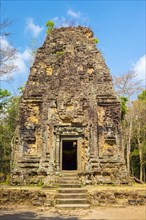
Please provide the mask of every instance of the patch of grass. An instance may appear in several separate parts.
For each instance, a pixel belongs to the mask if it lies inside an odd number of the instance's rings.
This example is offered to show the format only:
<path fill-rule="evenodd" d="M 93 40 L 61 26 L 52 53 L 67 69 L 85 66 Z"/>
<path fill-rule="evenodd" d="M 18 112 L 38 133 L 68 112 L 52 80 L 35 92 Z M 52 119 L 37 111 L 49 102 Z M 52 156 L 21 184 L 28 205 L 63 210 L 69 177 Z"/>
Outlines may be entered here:
<path fill-rule="evenodd" d="M 66 52 L 62 51 L 58 51 L 57 50 L 56 55 L 62 55 Z"/>
<path fill-rule="evenodd" d="M 44 184 L 42 180 L 41 179 L 37 185 L 38 187 L 42 187 Z"/>

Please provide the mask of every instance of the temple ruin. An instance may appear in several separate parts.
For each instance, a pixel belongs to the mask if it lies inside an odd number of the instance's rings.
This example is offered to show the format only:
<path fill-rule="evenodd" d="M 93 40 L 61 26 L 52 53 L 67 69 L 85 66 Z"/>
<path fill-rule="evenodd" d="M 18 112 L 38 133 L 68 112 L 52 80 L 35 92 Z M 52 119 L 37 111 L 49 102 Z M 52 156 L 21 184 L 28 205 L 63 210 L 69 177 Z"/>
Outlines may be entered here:
<path fill-rule="evenodd" d="M 15 133 L 12 145 L 12 160 L 11 183 L 21 185 L 34 184 L 38 184 L 40 181 L 47 185 L 52 185 L 56 183 L 58 178 L 65 171 L 75 171 L 83 184 L 120 184 L 128 182 L 128 178 L 124 158 L 124 150 L 122 146 L 122 140 L 120 124 L 121 116 L 120 102 L 113 88 L 112 78 L 103 58 L 96 46 L 93 33 L 90 29 L 83 27 L 56 28 L 49 34 L 48 34 L 44 43 L 37 51 L 36 57 L 33 65 L 30 70 L 30 74 L 24 91 L 20 101 L 20 108 L 19 123 Z"/>

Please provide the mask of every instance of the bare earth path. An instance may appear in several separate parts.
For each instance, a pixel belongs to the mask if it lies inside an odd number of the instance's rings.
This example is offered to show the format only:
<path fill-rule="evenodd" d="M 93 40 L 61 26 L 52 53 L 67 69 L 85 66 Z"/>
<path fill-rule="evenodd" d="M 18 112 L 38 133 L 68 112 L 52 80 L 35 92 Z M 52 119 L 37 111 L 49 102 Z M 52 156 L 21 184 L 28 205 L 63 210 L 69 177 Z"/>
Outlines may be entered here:
<path fill-rule="evenodd" d="M 52 220 L 146 220 L 146 207 L 144 206 L 128 206 L 120 208 L 116 207 L 99 207 L 94 209 L 86 210 L 70 210 L 72 211 L 64 210 L 56 210 L 52 208 L 48 210 L 34 209 L 27 207 L 13 207 L 5 208 L 3 207 L 0 211 L 0 220 Z"/>

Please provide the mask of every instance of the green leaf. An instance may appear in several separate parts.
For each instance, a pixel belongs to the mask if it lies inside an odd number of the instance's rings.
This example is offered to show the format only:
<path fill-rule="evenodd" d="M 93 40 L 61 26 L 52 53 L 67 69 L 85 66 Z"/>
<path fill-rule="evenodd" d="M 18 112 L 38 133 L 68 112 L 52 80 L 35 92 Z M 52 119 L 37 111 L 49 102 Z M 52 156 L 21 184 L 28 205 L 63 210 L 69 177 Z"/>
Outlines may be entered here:
<path fill-rule="evenodd" d="M 98 38 L 94 38 L 94 41 L 96 44 L 100 42 L 99 41 Z"/>

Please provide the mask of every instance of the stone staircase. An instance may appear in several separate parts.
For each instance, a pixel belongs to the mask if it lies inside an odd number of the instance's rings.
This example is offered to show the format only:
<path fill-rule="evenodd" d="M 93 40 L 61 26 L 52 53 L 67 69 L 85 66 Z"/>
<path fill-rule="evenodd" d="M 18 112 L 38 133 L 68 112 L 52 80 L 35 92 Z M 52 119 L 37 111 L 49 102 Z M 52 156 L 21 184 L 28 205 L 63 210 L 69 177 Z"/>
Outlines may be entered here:
<path fill-rule="evenodd" d="M 79 178 L 77 172 L 73 171 L 65 171 L 64 173 L 63 171 L 61 178 L 60 176 L 59 182 L 60 188 L 59 188 L 56 200 L 56 208 L 88 208 L 89 206 L 87 199 L 87 191 L 88 190 L 81 188 L 81 184 L 79 180 Z"/>

